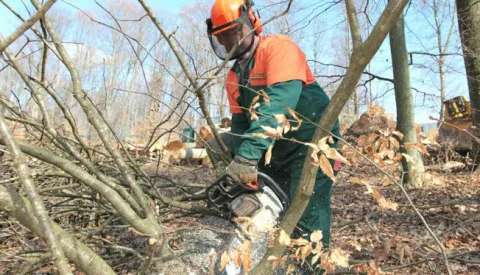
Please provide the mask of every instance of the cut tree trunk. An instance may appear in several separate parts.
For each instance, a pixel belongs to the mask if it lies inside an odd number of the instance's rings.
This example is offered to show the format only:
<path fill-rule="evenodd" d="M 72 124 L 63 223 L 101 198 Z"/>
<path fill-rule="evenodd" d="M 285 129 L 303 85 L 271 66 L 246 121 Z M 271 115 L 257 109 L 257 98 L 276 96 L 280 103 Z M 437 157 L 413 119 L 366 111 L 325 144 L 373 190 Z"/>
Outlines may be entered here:
<path fill-rule="evenodd" d="M 408 58 L 405 39 L 404 24 L 403 14 L 401 14 L 390 32 L 390 40 L 392 60 L 394 75 L 394 83 L 397 112 L 397 130 L 404 134 L 404 138 L 399 142 L 403 145 L 407 143 L 417 144 L 414 117 L 414 112 L 413 101 L 411 91 Z M 422 177 L 425 172 L 422 159 L 418 150 L 414 148 L 406 148 L 402 146 L 402 151 L 412 157 L 413 161 L 409 162 L 406 158 L 402 158 L 402 165 L 404 173 L 403 183 L 412 186 L 417 187 L 422 184 Z"/>

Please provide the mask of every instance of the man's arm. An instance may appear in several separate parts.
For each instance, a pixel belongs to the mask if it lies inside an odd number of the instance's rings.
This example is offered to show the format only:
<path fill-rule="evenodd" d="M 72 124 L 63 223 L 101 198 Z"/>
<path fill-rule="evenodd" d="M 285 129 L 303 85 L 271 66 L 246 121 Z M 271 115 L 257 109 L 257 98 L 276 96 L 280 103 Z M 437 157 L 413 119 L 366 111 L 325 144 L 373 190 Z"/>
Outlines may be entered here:
<path fill-rule="evenodd" d="M 276 114 L 283 114 L 288 118 L 288 108 L 295 110 L 302 90 L 302 80 L 292 80 L 287 82 L 277 83 L 267 88 L 267 93 L 270 99 L 270 104 L 268 105 L 264 102 L 262 102 L 260 107 L 256 109 L 259 118 L 258 121 L 252 120 L 248 129 L 241 138 L 238 150 L 236 149 L 235 153 L 247 159 L 253 159 L 257 160 L 261 158 L 271 144 L 272 140 L 252 136 L 253 133 L 263 133 L 265 132 L 261 126 L 268 126 L 275 128 L 279 125 L 273 115 Z"/>
<path fill-rule="evenodd" d="M 250 127 L 250 123 L 248 121 L 248 117 L 247 119 L 246 115 L 242 112 L 238 113 L 233 113 L 232 116 L 231 130 L 232 136 L 232 146 L 233 152 L 232 150 L 233 156 L 238 155 L 238 151 L 240 146 L 242 142 L 242 137 L 249 128 Z"/>

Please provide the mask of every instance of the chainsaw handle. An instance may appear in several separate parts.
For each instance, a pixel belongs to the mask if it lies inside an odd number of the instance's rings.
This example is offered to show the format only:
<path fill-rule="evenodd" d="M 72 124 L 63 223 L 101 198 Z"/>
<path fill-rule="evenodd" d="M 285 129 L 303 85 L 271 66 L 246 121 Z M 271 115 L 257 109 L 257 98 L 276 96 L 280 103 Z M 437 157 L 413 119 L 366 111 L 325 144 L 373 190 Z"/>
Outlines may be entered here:
<path fill-rule="evenodd" d="M 263 186 L 268 186 L 277 196 L 281 202 L 285 210 L 287 209 L 290 203 L 289 198 L 286 194 L 281 188 L 276 181 L 266 174 L 262 172 L 258 172 L 258 179 L 260 186 L 265 185 Z"/>

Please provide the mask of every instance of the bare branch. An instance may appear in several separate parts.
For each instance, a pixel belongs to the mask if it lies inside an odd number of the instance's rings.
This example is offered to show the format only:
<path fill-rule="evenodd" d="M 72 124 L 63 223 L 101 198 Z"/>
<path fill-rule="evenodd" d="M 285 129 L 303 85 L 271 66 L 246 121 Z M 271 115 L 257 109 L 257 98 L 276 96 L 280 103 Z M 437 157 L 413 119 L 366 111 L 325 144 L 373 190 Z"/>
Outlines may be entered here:
<path fill-rule="evenodd" d="M 57 242 L 56 238 L 50 224 L 51 223 L 41 197 L 38 192 L 35 184 L 30 175 L 29 167 L 24 163 L 26 162 L 25 157 L 12 136 L 5 121 L 4 114 L 5 109 L 0 105 L 0 132 L 5 143 L 10 153 L 17 170 L 19 180 L 22 184 L 33 209 L 33 211 L 38 218 L 42 231 L 44 231 L 46 243 L 48 245 L 60 274 L 72 274 L 69 269 L 68 265 L 61 247 Z"/>
<path fill-rule="evenodd" d="M 1 43 L 0 44 L 0 53 L 1 53 L 12 43 L 17 39 L 25 32 L 33 26 L 36 22 L 42 18 L 53 5 L 57 0 L 49 0 L 49 1 L 39 8 L 35 14 L 29 19 L 28 20 L 23 22 L 21 26 L 17 28 L 15 32 L 9 36 Z"/>
<path fill-rule="evenodd" d="M 360 28 L 358 20 L 356 13 L 356 10 L 355 5 L 353 0 L 346 0 L 345 4 L 346 4 L 347 15 L 349 20 L 350 28 L 351 33 L 353 42 L 353 47 L 354 49 L 361 45 L 362 42 Z"/>
<path fill-rule="evenodd" d="M 51 227 L 60 246 L 63 250 L 67 258 L 88 274 L 111 275 L 116 274 L 106 262 L 85 245 L 73 237 L 54 222 L 51 222 Z M 37 215 L 31 215 L 31 205 L 25 202 L 26 200 L 17 193 L 16 191 L 9 189 L 3 185 L 0 185 L 0 210 L 4 211 L 15 218 L 24 226 L 31 230 L 36 235 L 44 239 L 46 239 L 45 232 L 40 225 L 40 222 Z"/>

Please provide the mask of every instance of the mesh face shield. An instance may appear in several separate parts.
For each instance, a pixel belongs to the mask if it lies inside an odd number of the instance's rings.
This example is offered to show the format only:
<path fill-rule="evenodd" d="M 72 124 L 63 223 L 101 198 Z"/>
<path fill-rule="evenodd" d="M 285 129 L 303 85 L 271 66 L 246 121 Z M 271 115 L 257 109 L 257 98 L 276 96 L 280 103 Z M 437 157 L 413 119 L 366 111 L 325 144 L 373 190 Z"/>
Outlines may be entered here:
<path fill-rule="evenodd" d="M 210 44 L 214 52 L 220 59 L 224 60 L 228 58 L 229 51 L 236 47 L 229 60 L 234 60 L 242 56 L 250 50 L 254 43 L 253 34 L 248 35 L 252 37 L 245 38 L 246 40 L 250 39 L 251 41 L 246 46 L 244 42 L 237 46 L 238 42 L 244 38 L 241 36 L 243 25 L 247 25 L 252 29 L 249 23 L 249 20 L 243 16 L 238 19 L 230 22 L 226 24 L 213 28 L 211 19 L 210 18 L 206 20 L 207 28 L 207 32 Z"/>

